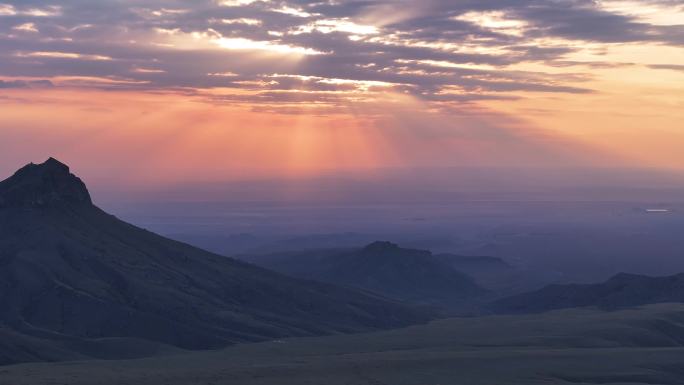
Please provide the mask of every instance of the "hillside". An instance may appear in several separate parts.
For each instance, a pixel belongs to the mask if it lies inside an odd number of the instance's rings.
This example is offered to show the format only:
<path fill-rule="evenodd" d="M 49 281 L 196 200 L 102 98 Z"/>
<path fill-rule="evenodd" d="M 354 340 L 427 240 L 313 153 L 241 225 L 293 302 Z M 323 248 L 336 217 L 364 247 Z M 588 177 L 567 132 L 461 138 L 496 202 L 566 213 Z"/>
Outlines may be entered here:
<path fill-rule="evenodd" d="M 367 294 L 326 284 L 299 280 L 170 240 L 123 222 L 94 206 L 85 184 L 70 172 L 68 167 L 53 158 L 40 165 L 29 164 L 0 185 L 0 333 L 8 337 L 0 339 L 0 351 L 16 351 L 22 354 L 0 354 L 0 364 L 36 360 L 55 360 L 85 357 L 109 358 L 139 356 L 177 349 L 201 349 L 222 347 L 233 343 L 266 340 L 292 336 L 305 336 L 368 331 L 425 322 L 431 317 L 425 312 Z"/>
<path fill-rule="evenodd" d="M 680 274 L 663 277 L 652 277 L 640 275 L 620 273 L 602 283 L 589 284 L 550 285 L 538 290 L 509 297 L 494 302 L 491 307 L 495 312 L 504 313 L 522 313 L 541 312 L 556 309 L 593 306 L 605 309 L 617 309 L 649 304 L 673 302 L 684 302 L 684 274 Z"/>
<path fill-rule="evenodd" d="M 472 277 L 456 270 L 428 251 L 402 248 L 390 242 L 374 242 L 361 249 L 329 249 L 282 253 L 251 257 L 249 261 L 289 275 L 361 289 L 408 302 L 441 306 L 449 308 L 458 306 L 487 292 L 474 281 Z"/>

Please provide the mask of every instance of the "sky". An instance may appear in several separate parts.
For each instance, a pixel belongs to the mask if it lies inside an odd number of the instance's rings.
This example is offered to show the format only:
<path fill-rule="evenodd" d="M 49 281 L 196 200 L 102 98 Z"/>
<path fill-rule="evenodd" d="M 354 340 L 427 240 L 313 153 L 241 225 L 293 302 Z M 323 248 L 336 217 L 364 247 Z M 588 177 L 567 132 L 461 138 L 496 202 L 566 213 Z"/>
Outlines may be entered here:
<path fill-rule="evenodd" d="M 142 188 L 196 182 L 212 183 L 275 178 L 300 178 L 334 174 L 376 176 L 391 170 L 426 170 L 457 168 L 536 169 L 561 168 L 642 168 L 665 172 L 684 169 L 684 4 L 681 0 L 287 0 L 199 0 L 193 1 L 153 0 L 0 0 L 0 174 L 7 175 L 23 164 L 54 156 L 64 161 L 87 180 L 102 186 L 117 184 Z"/>

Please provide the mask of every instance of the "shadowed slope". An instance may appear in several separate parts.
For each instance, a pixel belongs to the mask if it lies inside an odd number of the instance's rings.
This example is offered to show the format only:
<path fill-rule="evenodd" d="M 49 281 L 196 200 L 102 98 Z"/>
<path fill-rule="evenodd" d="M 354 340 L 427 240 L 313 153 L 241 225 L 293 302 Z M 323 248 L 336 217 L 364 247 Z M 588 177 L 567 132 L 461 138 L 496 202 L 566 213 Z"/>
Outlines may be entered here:
<path fill-rule="evenodd" d="M 684 273 L 665 277 L 654 277 L 632 274 L 620 273 L 602 283 L 588 284 L 550 285 L 539 290 L 502 299 L 493 303 L 492 307 L 496 312 L 505 313 L 520 313 L 541 312 L 555 309 L 594 306 L 606 309 L 616 309 L 648 304 L 675 302 L 684 302 Z"/>
<path fill-rule="evenodd" d="M 0 322 L 10 331 L 66 345 L 79 352 L 79 342 L 103 338 L 129 338 L 189 349 L 215 348 L 233 343 L 296 336 L 351 332 L 397 327 L 427 321 L 429 316 L 420 311 L 369 295 L 328 285 L 294 279 L 232 259 L 216 255 L 162 237 L 123 222 L 92 205 L 85 185 L 62 164 L 52 159 L 43 164 L 26 166 L 0 185 L 0 310 Z M 13 362 L 10 356 L 4 363 Z"/>
<path fill-rule="evenodd" d="M 393 298 L 416 303 L 455 307 L 477 296 L 484 294 L 486 290 L 477 285 L 471 277 L 454 269 L 427 251 L 402 248 L 390 242 L 374 242 L 361 249 L 334 249 L 281 253 L 253 257 L 249 260 L 260 265 L 289 275 L 358 288 Z"/>

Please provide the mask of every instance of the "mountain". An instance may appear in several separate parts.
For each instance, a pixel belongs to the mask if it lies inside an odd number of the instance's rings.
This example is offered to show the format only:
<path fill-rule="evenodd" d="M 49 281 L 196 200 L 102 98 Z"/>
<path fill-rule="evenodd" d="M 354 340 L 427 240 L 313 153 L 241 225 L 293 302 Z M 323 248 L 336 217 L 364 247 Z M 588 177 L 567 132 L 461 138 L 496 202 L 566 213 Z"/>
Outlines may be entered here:
<path fill-rule="evenodd" d="M 472 278 L 441 261 L 428 251 L 402 248 L 390 242 L 374 242 L 361 249 L 329 249 L 282 253 L 251 257 L 250 262 L 293 276 L 362 289 L 389 297 L 413 303 L 435 305 L 449 308 L 460 305 L 478 296 L 485 294 L 486 290 L 477 285 Z"/>
<path fill-rule="evenodd" d="M 363 244 L 370 243 L 376 239 L 373 235 L 348 232 L 343 233 L 336 233 L 314 234 L 292 237 L 273 241 L 263 244 L 250 252 L 262 254 L 284 252 L 296 250 L 317 250 L 330 249 L 353 248 Z"/>
<path fill-rule="evenodd" d="M 201 349 L 222 347 L 234 343 L 274 339 L 290 336 L 304 336 L 366 331 L 404 326 L 428 321 L 432 316 L 424 311 L 369 294 L 325 284 L 295 279 L 239 261 L 210 253 L 157 235 L 124 222 L 94 206 L 85 184 L 68 170 L 67 166 L 52 158 L 42 164 L 29 164 L 0 184 L 0 336 L 0 351 L 14 351 L 18 354 L 0 354 L 0 363 L 39 360 L 55 360 L 85 357 L 105 358 L 141 356 L 178 349 Z"/>
<path fill-rule="evenodd" d="M 465 256 L 445 253 L 443 254 L 436 254 L 435 257 L 448 264 L 457 270 L 470 274 L 476 274 L 487 271 L 500 271 L 509 270 L 513 267 L 501 258 L 486 256 Z"/>
<path fill-rule="evenodd" d="M 663 277 L 653 277 L 632 274 L 620 273 L 602 283 L 592 284 L 549 285 L 539 290 L 508 297 L 494 302 L 491 307 L 495 312 L 504 313 L 535 313 L 556 309 L 593 306 L 610 310 L 648 304 L 665 303 L 684 303 L 684 273 Z"/>

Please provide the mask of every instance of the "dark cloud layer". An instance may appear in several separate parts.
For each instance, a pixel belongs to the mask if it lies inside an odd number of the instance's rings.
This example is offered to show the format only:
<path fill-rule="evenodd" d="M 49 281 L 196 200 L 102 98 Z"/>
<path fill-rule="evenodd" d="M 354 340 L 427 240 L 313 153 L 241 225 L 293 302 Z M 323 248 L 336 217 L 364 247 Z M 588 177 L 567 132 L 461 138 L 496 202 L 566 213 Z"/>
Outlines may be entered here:
<path fill-rule="evenodd" d="M 6 81 L 0 80 L 0 89 L 21 88 L 40 88 L 53 87 L 53 83 L 48 80 L 34 80 L 28 81 L 22 80 Z"/>
<path fill-rule="evenodd" d="M 221 0 L 182 1 L 178 0 L 101 1 L 81 0 L 0 0 L 0 76 L 10 79 L 52 79 L 58 85 L 152 89 L 176 89 L 200 93 L 209 89 L 238 89 L 239 93 L 226 92 L 210 100 L 231 102 L 341 105 L 367 99 L 384 92 L 407 94 L 438 105 L 457 104 L 474 100 L 519 97 L 521 92 L 584 93 L 593 91 L 585 85 L 591 75 L 579 73 L 562 75 L 513 69 L 517 64 L 538 63 L 557 68 L 580 66 L 605 69 L 630 63 L 576 63 L 566 57 L 582 48 L 583 43 L 609 44 L 634 43 L 684 46 L 684 25 L 657 25 L 623 13 L 612 12 L 593 0 L 420 0 L 281 1 Z M 683 6 L 679 0 L 641 0 L 637 5 L 667 7 L 680 13 Z M 34 87 L 41 84 L 18 80 L 0 81 L 0 88 Z M 667 63 L 659 68 L 678 67 Z"/>

